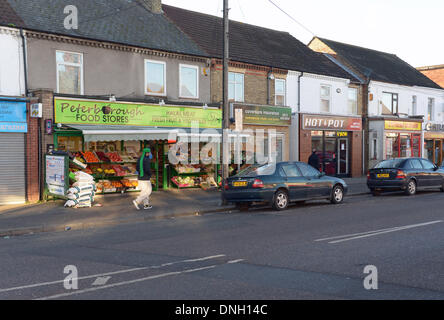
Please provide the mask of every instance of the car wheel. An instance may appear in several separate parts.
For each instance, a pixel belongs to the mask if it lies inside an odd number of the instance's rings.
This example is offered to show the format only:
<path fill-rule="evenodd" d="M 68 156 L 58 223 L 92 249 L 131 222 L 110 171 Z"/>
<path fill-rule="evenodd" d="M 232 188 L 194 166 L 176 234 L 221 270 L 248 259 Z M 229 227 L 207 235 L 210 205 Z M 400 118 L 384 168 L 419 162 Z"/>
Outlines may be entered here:
<path fill-rule="evenodd" d="M 344 193 L 343 188 L 339 185 L 335 185 L 332 191 L 331 200 L 330 198 L 331 203 L 336 204 L 338 204 L 342 202 L 343 201 Z"/>
<path fill-rule="evenodd" d="M 289 201 L 289 197 L 287 192 L 283 190 L 278 190 L 275 194 L 273 200 L 273 208 L 276 210 L 284 210 L 288 207 Z"/>
<path fill-rule="evenodd" d="M 240 210 L 241 211 L 248 211 L 250 207 L 250 203 L 246 202 L 239 202 L 235 204 L 236 209 Z"/>
<path fill-rule="evenodd" d="M 405 194 L 410 196 L 416 194 L 416 188 L 417 190 L 416 182 L 413 180 L 409 180 L 407 186 L 406 191 L 405 189 Z"/>

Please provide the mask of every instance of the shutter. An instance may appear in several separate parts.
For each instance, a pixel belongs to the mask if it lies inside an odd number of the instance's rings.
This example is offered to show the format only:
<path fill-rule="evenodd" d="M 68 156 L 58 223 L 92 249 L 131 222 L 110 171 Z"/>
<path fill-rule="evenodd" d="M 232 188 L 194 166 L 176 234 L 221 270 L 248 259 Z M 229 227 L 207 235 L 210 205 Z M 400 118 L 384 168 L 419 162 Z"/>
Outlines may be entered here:
<path fill-rule="evenodd" d="M 0 133 L 0 204 L 10 204 L 25 203 L 25 176 L 24 145 L 25 134 L 21 133 Z"/>

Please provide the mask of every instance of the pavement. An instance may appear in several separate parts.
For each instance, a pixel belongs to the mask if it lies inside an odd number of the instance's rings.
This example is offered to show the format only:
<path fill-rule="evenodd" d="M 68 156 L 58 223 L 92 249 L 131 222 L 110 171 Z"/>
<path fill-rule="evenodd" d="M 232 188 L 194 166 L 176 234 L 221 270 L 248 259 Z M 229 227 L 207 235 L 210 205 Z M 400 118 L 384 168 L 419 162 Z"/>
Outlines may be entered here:
<path fill-rule="evenodd" d="M 75 209 L 63 207 L 64 201 L 60 200 L 22 206 L 0 206 L 0 237 L 16 236 L 44 232 L 78 230 L 115 225 L 125 223 L 134 223 L 162 219 L 174 219 L 180 217 L 222 212 L 231 212 L 236 211 L 233 205 L 221 206 L 221 193 L 217 190 L 187 189 L 152 192 L 151 196 L 153 208 L 149 210 L 136 210 L 131 201 L 138 195 L 134 193 L 95 196 L 95 206 L 91 208 L 83 208 Z M 368 193 L 365 177 L 361 178 L 344 178 L 349 187 L 349 196 L 360 195 Z"/>

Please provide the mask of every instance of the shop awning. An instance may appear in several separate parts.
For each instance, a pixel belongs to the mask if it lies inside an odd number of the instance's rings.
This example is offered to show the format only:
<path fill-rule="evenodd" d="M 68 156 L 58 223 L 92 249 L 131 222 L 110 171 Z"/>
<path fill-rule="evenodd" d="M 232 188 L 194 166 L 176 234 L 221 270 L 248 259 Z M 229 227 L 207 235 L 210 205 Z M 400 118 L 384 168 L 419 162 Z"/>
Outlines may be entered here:
<path fill-rule="evenodd" d="M 148 140 L 176 140 L 178 130 L 174 129 L 162 128 L 162 129 L 142 127 L 132 126 L 120 126 L 108 125 L 104 126 L 84 125 L 69 125 L 70 127 L 83 132 L 85 142 L 108 141 L 128 141 L 135 140 L 133 141 Z"/>

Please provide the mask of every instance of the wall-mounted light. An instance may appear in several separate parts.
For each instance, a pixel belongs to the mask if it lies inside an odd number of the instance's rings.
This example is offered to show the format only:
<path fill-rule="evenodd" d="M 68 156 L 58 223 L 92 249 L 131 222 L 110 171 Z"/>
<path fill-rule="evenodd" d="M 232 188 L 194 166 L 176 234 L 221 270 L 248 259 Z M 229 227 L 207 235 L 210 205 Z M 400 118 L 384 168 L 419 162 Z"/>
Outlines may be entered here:
<path fill-rule="evenodd" d="M 203 107 L 203 109 L 208 109 L 208 105 L 206 104 L 204 104 Z"/>
<path fill-rule="evenodd" d="M 165 102 L 162 98 L 159 102 L 160 107 L 161 106 L 165 105 Z"/>
<path fill-rule="evenodd" d="M 274 74 L 270 71 L 268 74 L 268 79 L 272 80 L 276 79 L 275 78 Z"/>
<path fill-rule="evenodd" d="M 113 94 L 111 94 L 109 98 L 109 101 L 112 102 L 116 102 L 116 96 Z"/>
<path fill-rule="evenodd" d="M 338 94 L 342 92 L 343 91 L 339 88 L 337 88 L 336 91 Z"/>

